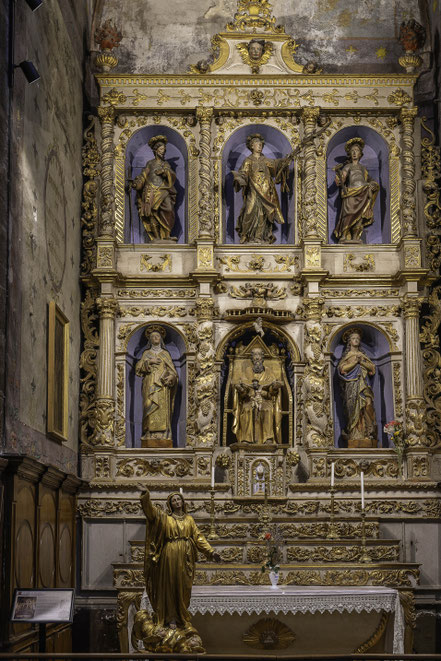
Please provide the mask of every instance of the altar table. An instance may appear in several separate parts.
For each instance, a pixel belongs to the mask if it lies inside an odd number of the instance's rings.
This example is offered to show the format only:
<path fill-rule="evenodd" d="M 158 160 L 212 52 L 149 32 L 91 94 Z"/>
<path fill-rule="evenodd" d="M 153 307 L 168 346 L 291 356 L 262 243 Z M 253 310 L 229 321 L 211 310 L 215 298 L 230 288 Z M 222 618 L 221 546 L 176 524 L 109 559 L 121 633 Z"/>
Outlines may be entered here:
<path fill-rule="evenodd" d="M 312 653 L 353 653 L 361 647 L 399 654 L 404 652 L 404 619 L 398 591 L 392 588 L 371 586 L 358 587 L 282 586 L 275 589 L 269 586 L 197 586 L 193 588 L 190 609 L 193 624 L 199 632 L 208 653 L 252 653 L 253 649 L 243 641 L 243 637 L 259 620 L 270 618 L 282 624 L 274 626 L 281 628 L 286 625 L 295 638 L 284 650 L 285 654 Z M 259 650 L 261 654 L 270 654 L 281 647 L 270 647 Z M 148 607 L 148 600 L 145 594 L 141 607 Z"/>

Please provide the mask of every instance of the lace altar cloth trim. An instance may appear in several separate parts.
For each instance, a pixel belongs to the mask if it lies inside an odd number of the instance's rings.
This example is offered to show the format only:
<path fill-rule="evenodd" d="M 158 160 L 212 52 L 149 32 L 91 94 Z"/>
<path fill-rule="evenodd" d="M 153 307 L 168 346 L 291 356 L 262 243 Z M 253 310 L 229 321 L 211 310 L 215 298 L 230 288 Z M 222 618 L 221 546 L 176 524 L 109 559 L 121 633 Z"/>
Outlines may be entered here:
<path fill-rule="evenodd" d="M 397 590 L 372 588 L 363 589 L 347 587 L 343 590 L 338 588 L 299 588 L 288 586 L 281 586 L 275 589 L 270 587 L 236 586 L 199 586 L 193 588 L 189 611 L 193 614 L 249 614 L 274 613 L 293 614 L 297 613 L 354 612 L 394 612 L 396 607 Z"/>
<path fill-rule="evenodd" d="M 193 588 L 189 610 L 192 615 L 199 614 L 219 615 L 276 613 L 290 614 L 337 613 L 387 612 L 394 613 L 393 632 L 393 654 L 404 653 L 404 619 L 398 591 L 391 588 L 369 586 L 361 587 L 327 587 L 313 586 L 309 587 L 283 586 L 275 588 L 267 586 L 197 586 Z M 148 597 L 144 591 L 141 607 L 149 609 Z"/>

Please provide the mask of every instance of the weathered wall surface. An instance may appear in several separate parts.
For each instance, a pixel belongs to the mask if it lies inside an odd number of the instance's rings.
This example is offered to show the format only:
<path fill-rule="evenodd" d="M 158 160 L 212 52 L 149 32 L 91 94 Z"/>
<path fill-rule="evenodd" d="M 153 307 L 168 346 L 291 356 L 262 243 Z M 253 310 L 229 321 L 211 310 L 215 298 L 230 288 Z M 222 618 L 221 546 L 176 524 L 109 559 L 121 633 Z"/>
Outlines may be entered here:
<path fill-rule="evenodd" d="M 344 0 L 273 0 L 273 15 L 298 42 L 297 60 L 303 64 L 311 60 L 318 61 L 325 72 L 384 72 L 399 71 L 398 58 L 402 51 L 397 39 L 402 20 L 412 17 L 424 25 L 427 20 L 424 3 L 416 0 L 360 0 L 348 3 Z M 132 0 L 124 5 L 123 16 L 119 0 L 106 0 L 100 19 L 112 18 L 125 35 L 118 52 L 120 60 L 119 72 L 182 73 L 192 64 L 209 54 L 211 36 L 223 30 L 236 11 L 237 0 L 173 0 L 167 3 L 156 0 Z"/>
<path fill-rule="evenodd" d="M 9 294 L 7 425 L 4 450 L 35 457 L 69 472 L 76 472 L 77 460 L 80 329 L 79 321 L 80 295 L 79 279 L 82 172 L 81 164 L 83 96 L 82 92 L 84 33 L 87 18 L 84 3 L 71 3 L 66 0 L 46 0 L 36 12 L 32 13 L 25 3 L 16 3 L 15 61 L 32 60 L 42 79 L 31 85 L 27 84 L 21 71 L 16 68 L 13 101 L 10 263 L 11 272 Z M 47 332 L 48 302 L 54 300 L 70 322 L 69 399 L 69 421 L 68 442 L 62 445 L 46 437 L 47 365 Z"/>

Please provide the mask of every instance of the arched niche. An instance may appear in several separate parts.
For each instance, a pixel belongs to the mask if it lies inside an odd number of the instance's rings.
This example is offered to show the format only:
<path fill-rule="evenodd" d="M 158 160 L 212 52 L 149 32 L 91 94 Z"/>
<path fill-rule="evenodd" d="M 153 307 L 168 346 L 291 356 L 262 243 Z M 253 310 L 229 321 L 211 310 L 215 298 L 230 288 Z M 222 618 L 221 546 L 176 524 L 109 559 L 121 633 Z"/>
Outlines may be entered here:
<path fill-rule="evenodd" d="M 329 142 L 327 153 L 327 206 L 328 228 L 328 243 L 333 244 L 338 242 L 333 233 L 340 213 L 341 205 L 341 200 L 338 187 L 335 182 L 335 167 L 345 162 L 347 158 L 345 145 L 348 140 L 355 137 L 361 137 L 365 143 L 361 164 L 367 168 L 369 176 L 374 180 L 379 183 L 380 187 L 374 207 L 374 222 L 363 231 L 363 241 L 367 244 L 379 244 L 390 243 L 391 239 L 389 164 L 389 150 L 386 141 L 374 130 L 369 127 L 358 125 L 343 128 L 333 136 Z"/>
<path fill-rule="evenodd" d="M 241 346 L 247 347 L 258 338 L 269 348 L 275 344 L 279 352 L 284 358 L 283 362 L 289 391 L 283 396 L 282 409 L 287 412 L 282 417 L 282 445 L 293 445 L 294 414 L 293 395 L 295 391 L 295 381 L 294 364 L 299 361 L 299 353 L 296 344 L 275 326 L 263 323 L 263 336 L 257 336 L 252 321 L 233 330 L 223 341 L 216 352 L 216 356 L 220 366 L 220 400 L 222 404 L 221 427 L 221 433 L 222 445 L 230 445 L 237 442 L 231 429 L 233 416 L 227 401 L 232 399 L 227 394 L 232 367 L 232 357 L 235 351 Z"/>
<path fill-rule="evenodd" d="M 128 341 L 126 357 L 126 443 L 127 447 L 141 447 L 143 402 L 142 403 L 142 378 L 135 373 L 136 364 L 141 358 L 146 348 L 147 342 L 145 331 L 149 323 L 136 329 Z M 165 329 L 166 333 L 164 343 L 171 356 L 178 375 L 178 382 L 172 420 L 172 429 L 173 447 L 185 447 L 186 440 L 186 344 L 181 334 L 173 327 L 162 322 L 158 324 Z"/>
<path fill-rule="evenodd" d="M 175 211 L 175 222 L 171 236 L 176 238 L 177 243 L 187 243 L 187 193 L 188 151 L 184 138 L 174 130 L 166 126 L 154 125 L 144 127 L 134 133 L 127 144 L 125 160 L 125 169 L 126 177 L 133 179 L 140 174 L 148 161 L 154 158 L 154 154 L 148 144 L 149 140 L 156 135 L 165 135 L 168 141 L 165 157 L 176 175 L 175 187 L 177 192 Z M 125 209 L 125 220 L 124 239 L 125 243 L 141 244 L 150 242 L 139 216 L 136 201 L 136 192 L 133 188 L 130 192 L 130 209 L 127 203 Z"/>
<path fill-rule="evenodd" d="M 342 337 L 346 330 L 354 326 L 361 329 L 363 334 L 360 347 L 375 365 L 376 371 L 370 382 L 374 395 L 374 405 L 376 416 L 379 442 L 378 447 L 389 447 L 388 438 L 384 431 L 384 425 L 394 418 L 394 405 L 392 371 L 390 351 L 390 345 L 384 333 L 373 325 L 356 323 L 358 324 L 348 324 L 338 330 L 330 341 L 329 349 L 331 358 L 332 402 L 334 426 L 334 443 L 336 447 L 346 447 L 346 443 L 342 437 L 342 431 L 346 425 L 343 408 L 343 402 L 341 394 L 339 377 L 337 367 L 345 348 Z"/>
<path fill-rule="evenodd" d="M 247 136 L 253 133 L 261 133 L 265 139 L 265 143 L 262 154 L 272 159 L 284 157 L 292 151 L 292 147 L 286 136 L 274 127 L 267 125 L 255 124 L 241 127 L 232 134 L 225 144 L 222 154 L 223 210 L 223 241 L 227 244 L 239 244 L 239 237 L 236 230 L 237 221 L 243 204 L 243 197 L 241 191 L 236 192 L 233 185 L 234 181 L 232 170 L 238 171 L 246 157 L 251 153 L 246 145 Z M 272 245 L 294 243 L 295 229 L 295 203 L 293 185 L 293 168 L 291 164 L 289 172 L 288 183 L 290 192 L 281 193 L 281 184 L 276 184 L 277 191 L 285 224 L 275 223 L 274 228 L 275 243 Z"/>

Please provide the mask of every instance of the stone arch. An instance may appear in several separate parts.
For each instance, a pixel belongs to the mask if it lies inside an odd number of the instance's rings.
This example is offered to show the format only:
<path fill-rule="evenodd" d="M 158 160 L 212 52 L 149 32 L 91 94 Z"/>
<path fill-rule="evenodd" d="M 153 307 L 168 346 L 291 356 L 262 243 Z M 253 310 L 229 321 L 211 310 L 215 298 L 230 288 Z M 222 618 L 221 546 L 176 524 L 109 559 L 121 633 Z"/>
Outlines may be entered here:
<path fill-rule="evenodd" d="M 140 441 L 142 430 L 142 380 L 135 372 L 136 363 L 141 357 L 147 343 L 145 332 L 146 328 L 153 325 L 159 325 L 166 330 L 165 345 L 171 356 L 177 372 L 179 381 L 176 393 L 174 410 L 172 422 L 173 447 L 184 447 L 186 443 L 187 375 L 187 357 L 188 347 L 186 339 L 180 330 L 173 325 L 162 321 L 150 321 L 139 325 L 128 336 L 125 364 L 126 441 L 127 447 L 140 447 Z"/>

